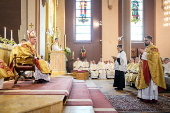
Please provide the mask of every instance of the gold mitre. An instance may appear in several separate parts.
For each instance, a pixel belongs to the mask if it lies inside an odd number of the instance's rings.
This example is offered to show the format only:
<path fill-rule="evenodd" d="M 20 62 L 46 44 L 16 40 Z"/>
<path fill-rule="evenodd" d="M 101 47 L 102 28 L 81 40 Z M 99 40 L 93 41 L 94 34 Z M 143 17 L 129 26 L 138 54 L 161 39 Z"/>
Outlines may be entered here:
<path fill-rule="evenodd" d="M 29 38 L 36 38 L 36 33 L 34 29 L 30 31 L 27 30 L 28 39 Z"/>

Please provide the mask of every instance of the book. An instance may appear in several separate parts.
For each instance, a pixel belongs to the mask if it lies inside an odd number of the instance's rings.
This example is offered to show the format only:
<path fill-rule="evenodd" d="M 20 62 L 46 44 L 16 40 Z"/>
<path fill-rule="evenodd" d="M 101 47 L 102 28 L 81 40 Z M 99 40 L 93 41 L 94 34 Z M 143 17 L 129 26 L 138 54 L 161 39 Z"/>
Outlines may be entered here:
<path fill-rule="evenodd" d="M 112 58 L 116 58 L 116 56 L 111 56 Z"/>

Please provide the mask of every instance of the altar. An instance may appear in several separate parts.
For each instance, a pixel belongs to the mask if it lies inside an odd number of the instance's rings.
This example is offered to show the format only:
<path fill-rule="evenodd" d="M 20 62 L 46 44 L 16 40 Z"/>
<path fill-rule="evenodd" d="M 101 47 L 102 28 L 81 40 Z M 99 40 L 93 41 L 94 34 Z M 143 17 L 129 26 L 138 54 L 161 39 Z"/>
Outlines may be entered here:
<path fill-rule="evenodd" d="M 52 72 L 51 76 L 54 77 L 55 77 L 62 74 L 66 74 L 66 56 L 64 51 L 51 51 L 50 54 L 50 67 L 52 71 Z"/>

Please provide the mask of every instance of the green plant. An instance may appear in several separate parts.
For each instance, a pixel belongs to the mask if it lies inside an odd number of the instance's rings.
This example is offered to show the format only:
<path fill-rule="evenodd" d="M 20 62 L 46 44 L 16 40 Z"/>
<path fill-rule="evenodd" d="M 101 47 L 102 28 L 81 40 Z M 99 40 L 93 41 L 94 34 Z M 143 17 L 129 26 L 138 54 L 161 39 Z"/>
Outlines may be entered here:
<path fill-rule="evenodd" d="M 5 38 L 2 38 L 2 42 L 6 44 L 7 44 L 9 40 Z"/>
<path fill-rule="evenodd" d="M 70 56 L 71 54 L 71 49 L 67 47 L 64 49 L 64 51 L 66 54 L 66 55 Z"/>
<path fill-rule="evenodd" d="M 12 45 L 16 44 L 16 42 L 12 40 L 13 41 L 9 40 L 8 43 L 8 44 Z"/>

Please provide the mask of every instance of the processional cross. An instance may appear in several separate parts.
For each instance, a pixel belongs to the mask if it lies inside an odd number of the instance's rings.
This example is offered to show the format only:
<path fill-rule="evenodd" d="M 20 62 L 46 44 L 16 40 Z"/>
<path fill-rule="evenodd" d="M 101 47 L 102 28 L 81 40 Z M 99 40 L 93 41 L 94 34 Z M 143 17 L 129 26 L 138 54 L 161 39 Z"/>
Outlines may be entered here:
<path fill-rule="evenodd" d="M 31 23 L 32 24 L 28 26 L 31 26 L 31 29 L 34 25 Z"/>

